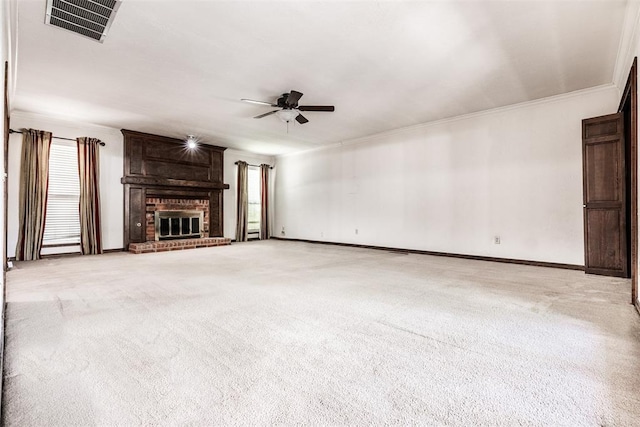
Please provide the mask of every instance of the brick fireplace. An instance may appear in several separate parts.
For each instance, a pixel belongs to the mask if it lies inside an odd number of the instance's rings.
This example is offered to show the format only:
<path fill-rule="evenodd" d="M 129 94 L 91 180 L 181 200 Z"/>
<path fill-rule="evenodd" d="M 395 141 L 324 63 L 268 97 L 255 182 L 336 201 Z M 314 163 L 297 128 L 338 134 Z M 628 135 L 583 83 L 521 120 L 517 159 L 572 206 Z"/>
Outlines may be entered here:
<path fill-rule="evenodd" d="M 150 197 L 146 197 L 146 222 L 145 226 L 146 232 L 146 241 L 151 241 L 156 240 L 155 229 L 155 211 L 202 211 L 204 215 L 203 232 L 202 237 L 209 237 L 209 201 L 205 199 L 168 198 Z"/>
<path fill-rule="evenodd" d="M 124 187 L 124 247 L 135 253 L 155 252 L 230 244 L 230 238 L 223 238 L 223 191 L 230 187 L 223 183 L 224 147 L 202 144 L 193 150 L 187 150 L 182 140 L 127 130 L 122 130 L 124 138 L 124 175 L 121 180 Z M 159 235 L 156 241 L 156 211 L 163 211 L 158 215 Z"/>

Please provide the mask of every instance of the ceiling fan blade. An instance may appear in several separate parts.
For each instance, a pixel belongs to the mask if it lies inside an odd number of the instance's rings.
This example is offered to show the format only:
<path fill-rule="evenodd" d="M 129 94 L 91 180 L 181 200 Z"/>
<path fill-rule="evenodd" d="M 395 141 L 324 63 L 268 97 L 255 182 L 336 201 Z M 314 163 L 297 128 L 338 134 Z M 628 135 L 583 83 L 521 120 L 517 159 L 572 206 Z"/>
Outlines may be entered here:
<path fill-rule="evenodd" d="M 331 112 L 335 111 L 335 107 L 333 106 L 297 106 L 298 110 L 303 111 L 310 111 L 327 112 Z"/>
<path fill-rule="evenodd" d="M 277 105 L 267 102 L 262 101 L 258 101 L 249 99 L 241 99 L 241 101 L 260 105 L 264 105 L 268 106 L 277 107 Z"/>
<path fill-rule="evenodd" d="M 259 119 L 268 116 L 277 112 L 281 110 L 274 110 L 269 112 L 253 117 L 255 118 L 253 119 Z"/>
<path fill-rule="evenodd" d="M 308 122 L 309 120 L 305 118 L 305 117 L 300 114 L 298 114 L 297 118 L 296 116 L 296 121 L 301 124 L 304 124 Z"/>
<path fill-rule="evenodd" d="M 287 98 L 287 104 L 292 107 L 296 105 L 303 94 L 300 92 L 293 90 L 291 90 L 291 91 Z"/>

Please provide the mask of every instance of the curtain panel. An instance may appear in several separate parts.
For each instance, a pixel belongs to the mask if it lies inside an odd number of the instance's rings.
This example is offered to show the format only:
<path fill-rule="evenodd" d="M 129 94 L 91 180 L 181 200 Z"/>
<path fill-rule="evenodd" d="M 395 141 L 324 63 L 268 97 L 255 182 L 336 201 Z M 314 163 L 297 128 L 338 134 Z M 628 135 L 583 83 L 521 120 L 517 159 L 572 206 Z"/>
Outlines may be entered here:
<path fill-rule="evenodd" d="M 18 239 L 16 249 L 16 260 L 33 260 L 40 259 L 45 223 L 48 187 L 49 163 L 49 158 L 52 134 L 51 132 L 29 129 L 23 132 L 23 138 L 20 171 L 19 212 L 19 222 Z"/>
<path fill-rule="evenodd" d="M 270 165 L 266 164 L 260 164 L 261 190 L 261 209 L 260 232 L 260 239 L 265 240 L 271 238 L 271 232 L 269 210 L 269 201 L 268 197 L 269 191 Z"/>
<path fill-rule="evenodd" d="M 103 251 L 101 234 L 99 186 L 99 148 L 100 140 L 93 138 L 81 137 L 77 139 L 78 165 L 80 187 L 79 208 L 81 243 L 81 250 L 82 254 L 101 254 Z"/>
<path fill-rule="evenodd" d="M 237 200 L 236 223 L 236 242 L 243 242 L 248 240 L 248 164 L 243 161 L 237 161 Z"/>

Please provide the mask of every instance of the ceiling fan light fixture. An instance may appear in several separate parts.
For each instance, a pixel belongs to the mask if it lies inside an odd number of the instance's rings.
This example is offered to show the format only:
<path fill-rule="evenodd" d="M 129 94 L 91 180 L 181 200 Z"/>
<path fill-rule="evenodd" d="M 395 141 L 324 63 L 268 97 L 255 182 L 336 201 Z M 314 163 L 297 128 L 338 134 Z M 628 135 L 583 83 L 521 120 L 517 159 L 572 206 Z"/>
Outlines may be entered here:
<path fill-rule="evenodd" d="M 295 109 L 284 109 L 276 112 L 276 115 L 284 122 L 288 123 L 294 120 L 300 114 L 299 110 Z"/>

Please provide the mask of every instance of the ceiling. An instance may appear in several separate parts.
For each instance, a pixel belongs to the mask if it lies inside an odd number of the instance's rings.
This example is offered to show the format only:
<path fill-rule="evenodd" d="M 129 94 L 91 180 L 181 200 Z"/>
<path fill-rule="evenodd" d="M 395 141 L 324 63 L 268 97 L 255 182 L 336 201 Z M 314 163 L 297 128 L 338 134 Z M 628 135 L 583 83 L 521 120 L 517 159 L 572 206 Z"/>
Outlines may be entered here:
<path fill-rule="evenodd" d="M 428 2 L 380 1 L 193 1 L 123 0 L 104 44 L 44 24 L 46 0 L 21 0 L 17 2 L 17 66 L 13 109 L 176 137 L 194 134 L 205 142 L 266 154 L 279 154 L 362 137 L 390 130 L 611 83 L 624 19 L 626 1 L 450 1 Z M 305 93 L 299 104 L 336 105 L 335 113 L 305 112 L 310 123 L 286 125 L 274 115 L 259 120 L 251 118 L 271 108 L 240 102 L 241 97 L 273 102 L 281 94 L 292 89 Z"/>

